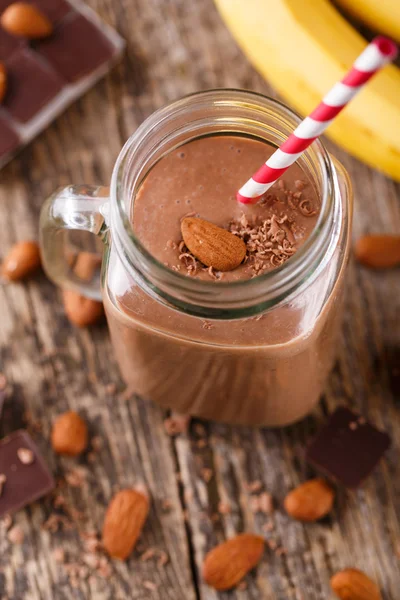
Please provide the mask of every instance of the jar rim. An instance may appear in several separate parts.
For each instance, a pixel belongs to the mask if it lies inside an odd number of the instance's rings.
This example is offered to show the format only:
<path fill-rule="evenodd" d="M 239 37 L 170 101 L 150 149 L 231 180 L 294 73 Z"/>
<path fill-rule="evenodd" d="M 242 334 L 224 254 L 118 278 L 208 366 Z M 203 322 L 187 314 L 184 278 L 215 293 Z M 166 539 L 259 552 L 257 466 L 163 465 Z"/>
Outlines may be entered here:
<path fill-rule="evenodd" d="M 320 139 L 315 140 L 306 153 L 313 153 L 318 165 L 321 181 L 321 210 L 314 228 L 306 241 L 289 260 L 277 268 L 250 279 L 218 283 L 189 277 L 166 266 L 152 255 L 144 246 L 134 232 L 130 218 L 130 206 L 144 178 L 143 173 L 157 144 L 149 148 L 142 165 L 134 165 L 135 157 L 150 135 L 154 135 L 155 130 L 171 120 L 207 104 L 217 110 L 230 106 L 260 114 L 272 109 L 276 118 L 286 119 L 294 129 L 301 120 L 300 116 L 281 102 L 259 93 L 236 89 L 215 89 L 190 94 L 156 111 L 145 120 L 127 141 L 121 151 L 114 168 L 111 185 L 111 234 L 121 260 L 130 271 L 135 281 L 148 293 L 162 302 L 177 309 L 208 318 L 238 318 L 257 314 L 279 303 L 305 282 L 309 274 L 315 271 L 324 259 L 329 247 L 329 236 L 334 220 L 336 189 L 335 170 L 328 152 Z M 137 173 L 133 190 L 127 183 L 127 174 L 136 168 Z M 157 143 L 164 143 L 166 138 Z"/>

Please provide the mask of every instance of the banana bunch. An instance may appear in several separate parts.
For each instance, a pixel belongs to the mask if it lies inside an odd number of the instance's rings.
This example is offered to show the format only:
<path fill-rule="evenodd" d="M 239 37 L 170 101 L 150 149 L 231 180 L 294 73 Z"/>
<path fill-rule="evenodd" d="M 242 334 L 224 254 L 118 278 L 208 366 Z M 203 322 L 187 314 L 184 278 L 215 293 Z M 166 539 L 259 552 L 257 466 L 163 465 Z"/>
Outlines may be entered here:
<path fill-rule="evenodd" d="M 328 0 L 215 0 L 220 13 L 244 52 L 259 71 L 296 110 L 305 115 L 315 108 L 321 99 L 334 83 L 342 78 L 368 42 L 348 23 Z M 400 182 L 400 69 L 390 64 L 372 80 L 335 120 L 327 131 L 327 135 L 349 152 L 369 165 L 378 169 Z M 377 12 L 380 5 L 400 3 L 400 0 L 339 0 L 344 4 L 371 4 Z"/>

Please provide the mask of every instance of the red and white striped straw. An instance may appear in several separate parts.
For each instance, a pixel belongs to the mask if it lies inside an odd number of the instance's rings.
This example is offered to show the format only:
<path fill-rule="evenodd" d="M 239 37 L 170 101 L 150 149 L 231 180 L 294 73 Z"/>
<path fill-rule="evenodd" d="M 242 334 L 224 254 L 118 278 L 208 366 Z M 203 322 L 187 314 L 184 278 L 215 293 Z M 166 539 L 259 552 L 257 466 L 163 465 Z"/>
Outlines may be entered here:
<path fill-rule="evenodd" d="M 379 35 L 370 43 L 357 59 L 350 70 L 340 82 L 336 83 L 313 112 L 301 122 L 295 130 L 282 145 L 237 193 L 237 200 L 242 203 L 250 204 L 255 203 L 300 156 L 316 138 L 320 136 L 342 110 L 357 94 L 376 72 L 396 57 L 397 53 L 397 46 L 389 39 Z"/>

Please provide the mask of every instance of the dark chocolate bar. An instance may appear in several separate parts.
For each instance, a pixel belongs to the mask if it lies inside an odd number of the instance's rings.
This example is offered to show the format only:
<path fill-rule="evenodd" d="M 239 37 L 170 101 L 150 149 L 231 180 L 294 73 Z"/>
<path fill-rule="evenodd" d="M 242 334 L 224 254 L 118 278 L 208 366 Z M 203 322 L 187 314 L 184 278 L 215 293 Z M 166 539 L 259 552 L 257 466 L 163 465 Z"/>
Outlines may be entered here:
<path fill-rule="evenodd" d="M 83 77 L 111 58 L 113 52 L 113 48 L 102 32 L 83 16 L 75 12 L 57 26 L 53 35 L 40 41 L 36 47 L 38 51 L 65 80 L 73 82 Z"/>
<path fill-rule="evenodd" d="M 367 478 L 376 466 L 391 443 L 388 434 L 379 430 L 360 416 L 345 407 L 339 407 L 330 417 L 328 421 L 321 429 L 306 450 L 306 460 L 320 471 L 337 482 L 349 488 L 356 488 Z"/>
<path fill-rule="evenodd" d="M 4 62 L 6 68 L 8 79 L 7 92 L 3 104 L 13 118 L 20 122 L 25 123 L 37 114 L 41 108 L 42 108 L 59 93 L 63 87 L 63 81 L 48 65 L 44 64 L 37 58 L 33 52 L 28 49 L 23 48 L 16 51 Z"/>
<path fill-rule="evenodd" d="M 13 513 L 44 496 L 54 489 L 55 482 L 45 462 L 28 432 L 24 430 L 19 430 L 14 432 L 0 441 L 0 516 Z"/>
<path fill-rule="evenodd" d="M 5 96 L 0 104 L 0 168 L 9 161 L 16 152 L 30 141 L 72 102 L 86 91 L 111 68 L 121 54 L 124 44 L 122 38 L 111 28 L 101 21 L 97 15 L 86 5 L 78 0 L 71 2 L 67 0 L 26 0 L 47 16 L 55 29 L 48 38 L 39 40 L 29 40 L 9 33 L 0 25 L 0 61 L 4 66 L 7 80 Z M 0 0 L 0 14 L 14 1 Z"/>

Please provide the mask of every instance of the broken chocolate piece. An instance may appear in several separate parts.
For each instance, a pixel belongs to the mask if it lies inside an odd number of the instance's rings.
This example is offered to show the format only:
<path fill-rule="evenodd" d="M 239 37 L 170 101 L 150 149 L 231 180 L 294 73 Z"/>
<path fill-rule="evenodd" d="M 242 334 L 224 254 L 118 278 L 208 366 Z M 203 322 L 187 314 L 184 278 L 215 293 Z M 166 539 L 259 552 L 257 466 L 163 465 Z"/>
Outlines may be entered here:
<path fill-rule="evenodd" d="M 306 460 L 320 471 L 337 482 L 351 489 L 359 486 L 370 474 L 376 466 L 391 443 L 389 436 L 369 423 L 364 418 L 345 407 L 339 407 L 330 417 L 328 421 L 322 428 L 306 450 Z"/>
<path fill-rule="evenodd" d="M 63 83 L 59 76 L 49 67 L 36 58 L 34 53 L 26 49 L 22 49 L 14 52 L 12 56 L 4 62 L 7 71 L 8 79 L 8 89 L 3 104 L 9 113 L 18 121 L 25 123 L 30 120 L 33 116 L 51 100 L 54 98 L 63 87 Z"/>
<path fill-rule="evenodd" d="M 100 30 L 82 15 L 76 13 L 70 15 L 57 26 L 53 36 L 40 41 L 37 45 L 37 50 L 53 67 L 60 75 L 70 82 L 77 81 L 110 59 L 114 53 L 114 48 Z"/>
<path fill-rule="evenodd" d="M 0 441 L 0 473 L 5 477 L 0 498 L 0 516 L 13 513 L 31 503 L 50 492 L 55 487 L 55 483 L 49 470 L 28 432 L 24 430 L 19 430 L 14 432 Z M 32 462 L 26 463 L 21 462 L 19 455 L 21 448 L 32 453 L 33 457 Z"/>

